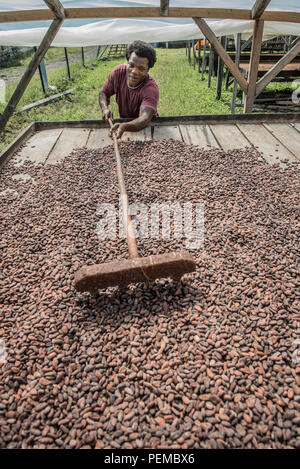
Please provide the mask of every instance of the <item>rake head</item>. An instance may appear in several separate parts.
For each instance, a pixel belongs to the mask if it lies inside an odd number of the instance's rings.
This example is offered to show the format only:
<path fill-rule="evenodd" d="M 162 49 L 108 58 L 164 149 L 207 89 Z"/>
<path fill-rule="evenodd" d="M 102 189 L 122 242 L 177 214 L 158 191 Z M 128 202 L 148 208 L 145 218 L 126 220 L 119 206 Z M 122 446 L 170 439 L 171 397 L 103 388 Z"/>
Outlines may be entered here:
<path fill-rule="evenodd" d="M 159 278 L 172 278 L 177 281 L 186 273 L 196 271 L 196 264 L 191 255 L 184 251 L 176 252 L 145 257 L 141 257 L 82 267 L 75 275 L 75 287 L 77 291 L 93 293 L 100 289 L 105 289 L 109 287 L 117 286 L 122 288 L 132 283 L 145 282 L 152 282 Z"/>

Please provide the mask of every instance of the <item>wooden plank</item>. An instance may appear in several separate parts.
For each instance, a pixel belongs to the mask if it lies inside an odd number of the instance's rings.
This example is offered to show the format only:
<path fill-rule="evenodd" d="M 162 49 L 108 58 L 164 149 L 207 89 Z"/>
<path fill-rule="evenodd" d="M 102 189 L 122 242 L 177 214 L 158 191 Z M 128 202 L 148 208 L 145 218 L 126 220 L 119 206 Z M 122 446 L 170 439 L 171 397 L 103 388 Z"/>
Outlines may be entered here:
<path fill-rule="evenodd" d="M 215 34 L 208 25 L 202 18 L 193 17 L 194 22 L 195 22 L 201 31 L 211 44 L 214 46 L 215 50 L 229 69 L 232 74 L 236 79 L 240 85 L 244 92 L 247 92 L 248 83 L 247 82 L 242 74 L 229 55 L 225 50 L 218 40 Z"/>
<path fill-rule="evenodd" d="M 160 17 L 160 8 L 150 7 L 92 7 L 90 8 L 65 8 L 66 18 L 70 19 L 87 18 L 139 18 Z M 188 18 L 197 17 L 219 19 L 230 19 L 251 20 L 251 10 L 243 9 L 202 8 L 174 8 L 169 8 L 169 17 L 175 17 Z M 31 21 L 52 20 L 56 17 L 51 10 L 45 9 L 29 9 L 31 10 L 9 11 L 4 11 L 0 12 L 0 23 Z M 278 11 L 265 11 L 260 18 L 266 21 L 272 21 L 300 23 L 300 12 Z"/>
<path fill-rule="evenodd" d="M 211 125 L 210 128 L 220 146 L 224 151 L 228 151 L 234 149 L 249 147 L 250 145 L 249 141 L 247 140 L 236 125 L 232 124 L 218 124 L 216 125 Z"/>
<path fill-rule="evenodd" d="M 172 139 L 177 140 L 181 140 L 182 142 L 181 132 L 180 134 L 179 126 L 163 126 L 161 127 L 154 127 L 153 138 L 153 140 Z"/>
<path fill-rule="evenodd" d="M 89 136 L 90 130 L 88 129 L 69 129 L 65 128 L 61 134 L 54 148 L 50 153 L 48 158 L 46 162 L 48 164 L 55 164 L 61 161 L 73 151 L 73 149 L 80 147 L 84 147 L 86 144 Z"/>
<path fill-rule="evenodd" d="M 281 167 L 286 167 L 286 164 L 281 160 L 288 160 L 292 162 L 298 161 L 296 157 L 291 153 L 273 137 L 269 131 L 262 125 L 258 124 L 238 124 L 239 128 L 247 138 L 258 150 L 262 155 L 267 162 L 271 164 L 278 163 Z"/>
<path fill-rule="evenodd" d="M 0 171 L 10 159 L 13 155 L 23 143 L 24 143 L 34 134 L 35 130 L 35 123 L 31 123 L 11 144 L 1 152 L 0 157 Z"/>
<path fill-rule="evenodd" d="M 59 137 L 62 132 L 62 129 L 52 129 L 48 130 L 37 132 L 27 141 L 26 146 L 22 149 L 20 153 L 16 158 L 16 165 L 22 165 L 26 161 L 37 163 L 44 163 L 52 149 L 55 145 Z"/>
<path fill-rule="evenodd" d="M 124 132 L 121 139 L 123 141 L 140 141 L 151 140 L 151 127 L 149 126 L 144 129 L 138 132 Z"/>
<path fill-rule="evenodd" d="M 45 105 L 46 105 L 51 102 L 62 97 L 71 93 L 76 89 L 74 88 L 52 95 L 51 96 L 38 101 L 22 107 L 17 111 L 15 112 L 22 112 L 27 111 L 40 106 Z"/>
<path fill-rule="evenodd" d="M 113 145 L 113 141 L 112 139 L 109 135 L 109 129 L 92 129 L 89 136 L 87 143 L 87 148 L 92 149 L 99 149 L 109 145 Z"/>
<path fill-rule="evenodd" d="M 206 149 L 213 148 L 219 148 L 218 142 L 216 140 L 208 125 L 180 125 L 180 129 L 184 142 L 189 145 L 196 145 Z"/>
<path fill-rule="evenodd" d="M 300 160 L 300 133 L 294 128 L 288 124 L 279 124 L 273 123 L 275 124 L 264 124 L 265 127 L 295 156 Z"/>
<path fill-rule="evenodd" d="M 44 37 L 41 43 L 25 71 L 14 92 L 4 110 L 0 118 L 0 132 L 3 130 L 12 114 L 14 113 L 16 107 L 27 87 L 30 81 L 55 37 L 63 22 L 63 19 L 55 19 L 51 24 Z"/>
<path fill-rule="evenodd" d="M 250 68 L 248 78 L 248 87 L 247 91 L 245 95 L 244 109 L 244 113 L 251 113 L 253 109 L 254 100 L 256 95 L 256 84 L 258 73 L 258 69 L 260 58 L 261 49 L 263 33 L 264 23 L 262 20 L 255 20 L 254 24 L 253 33 L 253 37 L 251 51 L 250 64 Z"/>
<path fill-rule="evenodd" d="M 256 19 L 260 18 L 263 13 L 270 2 L 272 0 L 256 0 L 256 1 L 251 11 L 251 13 L 252 19 Z"/>
<path fill-rule="evenodd" d="M 291 50 L 282 57 L 268 72 L 264 74 L 262 78 L 257 82 L 256 87 L 256 95 L 257 97 L 268 84 L 273 79 L 282 71 L 284 67 L 288 64 L 297 56 L 300 51 L 300 38 L 298 38 L 298 42 L 293 46 Z"/>
<path fill-rule="evenodd" d="M 228 114 L 212 114 L 200 115 L 178 116 L 157 117 L 151 121 L 151 127 L 160 127 L 173 125 L 188 124 L 200 125 L 224 123 L 252 123 L 275 122 L 291 123 L 300 122 L 300 112 L 287 113 L 274 113 L 246 114 L 238 114 L 234 115 Z M 102 120 L 82 120 L 78 121 L 39 121 L 35 122 L 36 130 L 43 130 L 53 128 L 82 128 L 95 129 L 104 128 L 109 129 L 108 124 Z M 129 119 L 118 119 L 114 119 L 114 122 L 126 122 L 131 120 Z"/>

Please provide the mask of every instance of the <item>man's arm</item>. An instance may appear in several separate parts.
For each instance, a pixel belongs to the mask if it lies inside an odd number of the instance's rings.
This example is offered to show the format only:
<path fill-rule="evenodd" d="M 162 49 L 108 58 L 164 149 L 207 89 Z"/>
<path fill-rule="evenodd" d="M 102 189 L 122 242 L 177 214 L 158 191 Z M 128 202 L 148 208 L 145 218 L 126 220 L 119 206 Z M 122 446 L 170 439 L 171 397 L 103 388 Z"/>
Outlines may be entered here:
<path fill-rule="evenodd" d="M 132 132 L 137 132 L 143 129 L 148 126 L 151 121 L 154 114 L 155 114 L 155 110 L 151 107 L 147 106 L 142 106 L 140 110 L 139 117 L 129 122 L 117 123 L 112 127 L 111 131 L 117 130 L 117 138 L 121 138 L 121 137 L 125 131 Z"/>
<path fill-rule="evenodd" d="M 99 104 L 101 108 L 102 112 L 102 116 L 103 120 L 108 121 L 109 118 L 113 118 L 112 114 L 109 108 L 110 98 L 102 91 L 100 91 L 99 96 Z"/>

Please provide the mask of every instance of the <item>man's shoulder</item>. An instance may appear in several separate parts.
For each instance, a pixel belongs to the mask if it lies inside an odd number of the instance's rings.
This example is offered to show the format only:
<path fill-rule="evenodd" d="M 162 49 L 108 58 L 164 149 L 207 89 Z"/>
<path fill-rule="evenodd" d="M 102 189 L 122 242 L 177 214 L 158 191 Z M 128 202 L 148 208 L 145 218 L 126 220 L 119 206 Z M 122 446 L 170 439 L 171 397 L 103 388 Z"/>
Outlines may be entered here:
<path fill-rule="evenodd" d="M 113 68 L 112 73 L 120 75 L 124 73 L 126 73 L 126 68 L 127 68 L 126 64 L 120 64 Z"/>
<path fill-rule="evenodd" d="M 150 88 L 154 89 L 153 88 L 158 90 L 158 86 L 156 81 L 153 77 L 152 78 L 149 74 L 148 79 L 145 84 L 145 88 Z"/>

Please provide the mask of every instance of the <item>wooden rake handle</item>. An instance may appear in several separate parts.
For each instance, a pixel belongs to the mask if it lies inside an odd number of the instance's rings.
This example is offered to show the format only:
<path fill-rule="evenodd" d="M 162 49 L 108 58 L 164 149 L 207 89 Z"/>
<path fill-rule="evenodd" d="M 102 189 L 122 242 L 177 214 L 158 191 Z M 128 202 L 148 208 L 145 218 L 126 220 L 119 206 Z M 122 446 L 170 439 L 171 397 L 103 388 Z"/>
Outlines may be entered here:
<path fill-rule="evenodd" d="M 122 169 L 121 159 L 118 145 L 117 138 L 115 132 L 112 132 L 112 135 L 114 143 L 115 154 L 117 166 L 117 173 L 118 179 L 121 198 L 122 208 L 122 212 L 124 227 L 126 232 L 126 236 L 129 253 L 130 258 L 135 258 L 139 257 L 137 247 L 135 236 L 129 209 L 128 198 L 124 179 Z M 111 130 L 113 126 L 112 118 L 110 118 L 108 119 Z"/>

